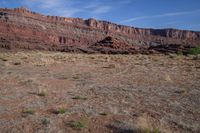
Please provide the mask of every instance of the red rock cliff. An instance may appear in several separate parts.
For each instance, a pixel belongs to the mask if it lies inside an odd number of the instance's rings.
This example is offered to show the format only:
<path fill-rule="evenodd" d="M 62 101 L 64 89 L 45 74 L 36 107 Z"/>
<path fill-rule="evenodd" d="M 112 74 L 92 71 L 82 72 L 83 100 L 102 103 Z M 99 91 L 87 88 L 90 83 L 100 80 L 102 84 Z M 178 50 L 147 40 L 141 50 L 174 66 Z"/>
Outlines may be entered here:
<path fill-rule="evenodd" d="M 129 52 L 133 53 L 142 51 L 147 50 L 155 46 L 166 46 L 177 45 L 183 47 L 191 47 L 195 46 L 200 45 L 200 32 L 189 31 L 172 29 L 157 29 L 159 30 L 151 29 L 144 29 L 114 24 L 109 22 L 92 19 L 85 20 L 80 18 L 69 18 L 54 16 L 47 16 L 32 12 L 24 8 L 18 8 L 16 9 L 0 9 L 0 45 L 2 48 L 11 49 L 19 48 L 28 49 L 54 50 L 63 51 L 94 52 L 98 52 L 96 47 L 98 43 L 100 47 L 101 46 L 105 46 L 100 44 L 103 40 L 109 36 L 118 41 L 114 41 L 113 43 L 117 42 L 116 46 L 120 46 L 117 51 L 121 51 L 120 53 L 124 53 L 123 51 L 126 50 L 125 54 Z M 104 51 L 104 47 L 102 47 L 100 51 Z M 112 48 L 115 48 L 114 43 Z M 114 49 L 108 49 L 111 51 Z"/>

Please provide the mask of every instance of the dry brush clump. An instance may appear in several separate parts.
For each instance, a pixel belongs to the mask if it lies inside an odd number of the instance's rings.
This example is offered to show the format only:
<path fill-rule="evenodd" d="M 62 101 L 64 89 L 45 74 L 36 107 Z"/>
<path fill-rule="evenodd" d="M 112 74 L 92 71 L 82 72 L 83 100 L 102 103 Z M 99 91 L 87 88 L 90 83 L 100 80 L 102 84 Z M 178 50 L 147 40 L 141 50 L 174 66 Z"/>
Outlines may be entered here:
<path fill-rule="evenodd" d="M 72 128 L 79 130 L 80 130 L 87 127 L 87 125 L 84 121 L 80 121 L 74 120 L 75 121 L 70 121 L 69 124 Z"/>
<path fill-rule="evenodd" d="M 5 57 L 1 56 L 0 59 L 1 60 L 5 62 L 9 60 Z"/>
<path fill-rule="evenodd" d="M 48 94 L 46 89 L 39 89 L 38 93 L 37 94 L 38 96 L 42 96 L 43 97 L 48 95 L 46 94 Z"/>
<path fill-rule="evenodd" d="M 52 113 L 57 114 L 65 114 L 68 110 L 66 108 L 62 107 L 63 108 L 52 109 Z"/>
<path fill-rule="evenodd" d="M 43 120 L 42 118 L 42 123 L 43 125 L 47 125 L 51 123 L 49 122 L 51 122 L 49 118 L 44 118 Z"/>
<path fill-rule="evenodd" d="M 36 111 L 33 109 L 26 109 L 22 111 L 23 114 L 32 115 L 34 115 Z"/>
<path fill-rule="evenodd" d="M 87 100 L 87 98 L 85 97 L 80 96 L 76 96 L 71 99 L 78 100 Z"/>

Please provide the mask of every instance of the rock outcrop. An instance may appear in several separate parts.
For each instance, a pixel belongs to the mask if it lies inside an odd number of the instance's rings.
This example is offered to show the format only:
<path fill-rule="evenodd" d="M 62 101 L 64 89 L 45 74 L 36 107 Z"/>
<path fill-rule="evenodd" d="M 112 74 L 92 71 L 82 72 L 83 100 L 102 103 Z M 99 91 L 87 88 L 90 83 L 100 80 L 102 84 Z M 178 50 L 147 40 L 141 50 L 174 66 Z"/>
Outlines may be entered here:
<path fill-rule="evenodd" d="M 81 52 L 94 53 L 98 52 L 105 53 L 141 53 L 150 53 L 153 51 L 165 52 L 169 52 L 186 51 L 188 47 L 194 47 L 200 44 L 200 32 L 189 31 L 172 29 L 154 30 L 156 29 L 144 29 L 114 24 L 109 22 L 92 19 L 85 20 L 80 18 L 69 18 L 54 16 L 47 16 L 32 12 L 24 8 L 9 9 L 0 9 L 0 47 L 6 49 L 34 49 L 43 50 L 73 52 Z"/>
<path fill-rule="evenodd" d="M 89 48 L 94 50 L 95 51 L 96 51 L 107 54 L 122 54 L 137 53 L 139 48 L 139 47 L 133 45 L 129 45 L 126 43 L 117 38 L 114 38 L 110 36 L 109 36 L 104 39 L 90 46 Z"/>

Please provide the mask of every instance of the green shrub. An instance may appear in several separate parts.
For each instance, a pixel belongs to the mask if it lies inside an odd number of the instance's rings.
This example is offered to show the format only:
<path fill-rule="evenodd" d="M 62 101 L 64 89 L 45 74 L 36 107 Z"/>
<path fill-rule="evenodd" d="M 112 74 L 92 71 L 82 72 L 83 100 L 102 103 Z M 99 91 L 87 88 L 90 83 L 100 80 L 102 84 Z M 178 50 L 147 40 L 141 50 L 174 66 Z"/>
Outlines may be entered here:
<path fill-rule="evenodd" d="M 32 115 L 36 112 L 32 109 L 28 109 L 23 111 L 24 114 L 28 114 Z"/>
<path fill-rule="evenodd" d="M 50 124 L 50 120 L 48 118 L 44 118 L 42 121 L 42 124 L 46 125 Z"/>
<path fill-rule="evenodd" d="M 76 129 L 81 129 L 86 127 L 86 124 L 84 122 L 80 121 L 71 121 L 70 125 L 72 125 L 70 126 Z"/>
<path fill-rule="evenodd" d="M 200 54 L 200 46 L 199 46 L 195 48 L 191 48 L 188 53 L 191 55 L 196 55 Z"/>
<path fill-rule="evenodd" d="M 177 53 L 178 56 L 182 56 L 183 54 L 183 52 L 179 51 Z"/>
<path fill-rule="evenodd" d="M 78 100 L 87 100 L 87 98 L 86 97 L 76 96 L 71 99 Z"/>
<path fill-rule="evenodd" d="M 39 96 L 43 97 L 47 95 L 47 93 L 45 92 L 42 92 L 38 93 L 38 95 Z"/>
<path fill-rule="evenodd" d="M 63 114 L 67 112 L 67 109 L 63 108 L 58 108 L 60 109 L 53 110 L 53 113 L 58 114 Z"/>

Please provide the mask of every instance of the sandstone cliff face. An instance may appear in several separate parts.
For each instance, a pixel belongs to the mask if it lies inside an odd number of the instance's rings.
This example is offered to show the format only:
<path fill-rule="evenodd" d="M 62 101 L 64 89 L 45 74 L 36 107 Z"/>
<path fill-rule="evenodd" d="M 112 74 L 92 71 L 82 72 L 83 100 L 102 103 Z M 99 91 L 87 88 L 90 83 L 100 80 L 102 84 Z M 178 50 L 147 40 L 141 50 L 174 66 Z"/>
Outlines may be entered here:
<path fill-rule="evenodd" d="M 200 45 L 200 32 L 186 31 L 182 30 L 168 29 L 159 30 L 149 29 L 143 29 L 126 26 L 119 25 L 112 23 L 104 21 L 99 21 L 94 19 L 90 19 L 86 20 L 79 18 L 67 18 L 55 16 L 45 16 L 28 10 L 23 8 L 19 8 L 15 9 L 0 9 L 0 47 L 8 49 L 33 49 L 50 50 L 82 52 L 94 52 L 113 53 L 108 51 L 113 49 L 108 48 L 104 45 L 102 45 L 109 36 L 113 39 L 118 41 L 113 41 L 114 44 L 111 46 L 121 46 L 114 49 L 120 53 L 135 53 L 140 52 L 145 50 L 147 51 L 156 47 L 156 51 L 158 46 L 166 46 L 177 45 L 178 47 L 173 52 L 180 50 L 178 46 L 185 47 L 191 47 L 195 46 Z M 98 47 L 102 47 L 100 52 Z"/>

